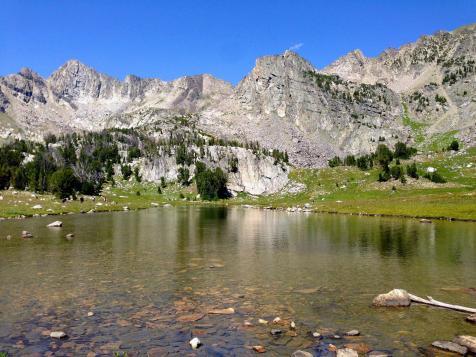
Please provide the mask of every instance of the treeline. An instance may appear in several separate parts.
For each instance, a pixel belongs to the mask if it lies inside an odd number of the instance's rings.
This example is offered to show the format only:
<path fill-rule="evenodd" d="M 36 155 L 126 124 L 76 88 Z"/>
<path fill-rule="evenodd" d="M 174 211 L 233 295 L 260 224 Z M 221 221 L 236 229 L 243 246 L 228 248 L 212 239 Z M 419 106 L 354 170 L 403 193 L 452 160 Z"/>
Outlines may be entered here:
<path fill-rule="evenodd" d="M 399 180 L 404 184 L 406 181 L 405 175 L 415 179 L 419 178 L 417 167 L 415 162 L 408 165 L 401 165 L 400 160 L 406 160 L 411 158 L 417 152 L 415 148 L 407 146 L 404 142 L 396 142 L 393 152 L 387 145 L 383 144 L 378 145 L 375 152 L 371 154 L 356 157 L 353 155 L 349 155 L 342 159 L 337 156 L 328 161 L 329 167 L 344 166 L 355 166 L 362 170 L 368 170 L 377 165 L 380 169 L 378 177 L 378 181 L 385 182 L 392 179 Z M 429 173 L 427 172 L 424 177 L 436 183 L 442 183 L 446 182 L 443 177 L 436 172 Z M 457 142 L 451 144 L 450 147 L 458 149 Z"/>
<path fill-rule="evenodd" d="M 70 134 L 59 137 L 52 135 L 46 135 L 44 144 L 21 140 L 17 140 L 0 148 L 0 189 L 5 189 L 11 186 L 19 190 L 29 190 L 37 192 L 52 192 L 60 198 L 76 197 L 76 193 L 90 195 L 97 195 L 101 190 L 102 186 L 106 180 L 112 180 L 114 172 L 113 165 L 120 162 L 119 148 L 109 132 L 100 132 L 98 133 Z"/>

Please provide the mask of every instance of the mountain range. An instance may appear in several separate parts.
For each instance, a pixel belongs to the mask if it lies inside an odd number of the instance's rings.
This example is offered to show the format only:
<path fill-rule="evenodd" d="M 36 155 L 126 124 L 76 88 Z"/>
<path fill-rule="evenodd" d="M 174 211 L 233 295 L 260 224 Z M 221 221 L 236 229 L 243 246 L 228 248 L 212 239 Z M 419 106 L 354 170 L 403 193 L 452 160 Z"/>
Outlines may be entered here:
<path fill-rule="evenodd" d="M 352 51 L 320 71 L 309 62 L 290 50 L 278 55 L 257 58 L 255 68 L 235 86 L 207 74 L 184 77 L 171 81 L 129 75 L 122 81 L 101 73 L 76 60 L 70 60 L 45 79 L 29 68 L 22 68 L 19 73 L 0 77 L 0 137 L 6 139 L 15 137 L 41 140 L 46 133 L 61 133 L 83 130 L 92 131 L 113 127 L 126 128 L 159 127 L 173 118 L 186 115 L 193 118 L 198 129 L 215 137 L 250 142 L 257 141 L 264 147 L 288 152 L 291 164 L 302 167 L 322 167 L 334 155 L 361 154 L 372 152 L 381 141 L 391 145 L 400 141 L 423 148 L 428 147 L 449 136 L 455 136 L 466 145 L 474 145 L 476 141 L 476 23 L 450 32 L 439 32 L 398 48 L 386 50 L 377 57 L 368 58 L 359 50 Z"/>

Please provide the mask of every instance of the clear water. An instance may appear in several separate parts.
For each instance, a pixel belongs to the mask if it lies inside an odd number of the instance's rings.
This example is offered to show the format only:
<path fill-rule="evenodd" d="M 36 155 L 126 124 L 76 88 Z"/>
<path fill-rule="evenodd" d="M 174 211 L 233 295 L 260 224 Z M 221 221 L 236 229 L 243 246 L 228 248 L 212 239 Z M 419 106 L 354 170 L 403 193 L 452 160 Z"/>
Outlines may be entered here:
<path fill-rule="evenodd" d="M 373 296 L 400 287 L 420 296 L 430 296 L 448 302 L 476 308 L 476 223 L 436 221 L 428 225 L 409 219 L 308 214 L 238 208 L 207 208 L 181 207 L 86 215 L 72 215 L 0 222 L 0 349 L 12 355 L 47 355 L 50 350 L 56 356 L 96 354 L 109 356 L 118 351 L 128 351 L 130 355 L 185 355 L 190 353 L 215 356 L 254 355 L 249 346 L 264 345 L 270 355 L 289 355 L 298 348 L 312 351 L 317 356 L 329 355 L 326 348 L 329 342 L 339 347 L 347 343 L 363 342 L 372 349 L 389 351 L 395 356 L 421 355 L 431 342 L 437 339 L 452 339 L 455 334 L 476 334 L 476 327 L 464 321 L 465 314 L 422 306 L 399 309 L 377 309 L 370 306 Z M 361 330 L 361 337 L 335 340 L 328 336 L 319 341 L 310 336 L 308 332 L 319 330 L 325 335 L 339 334 L 352 329 Z M 231 315 L 206 315 L 198 321 L 188 321 L 211 309 L 232 307 L 237 311 Z M 258 318 L 272 320 L 276 315 L 286 321 L 285 325 L 259 325 Z M 47 334 L 53 330 L 64 330 L 69 339 L 53 341 Z M 193 352 L 187 342 L 192 336 L 198 336 L 204 345 Z M 45 225 L 57 219 L 63 220 L 64 228 L 52 229 Z M 273 327 L 283 330 L 283 336 L 274 339 L 269 332 Z M 19 238 L 23 229 L 35 235 L 30 241 Z M 296 333 L 287 330 L 290 319 L 297 323 Z M 72 231 L 76 237 L 70 242 L 63 237 Z M 243 327 L 244 320 L 253 322 L 254 327 Z M 2 239 L 9 234 L 14 237 L 10 240 Z"/>

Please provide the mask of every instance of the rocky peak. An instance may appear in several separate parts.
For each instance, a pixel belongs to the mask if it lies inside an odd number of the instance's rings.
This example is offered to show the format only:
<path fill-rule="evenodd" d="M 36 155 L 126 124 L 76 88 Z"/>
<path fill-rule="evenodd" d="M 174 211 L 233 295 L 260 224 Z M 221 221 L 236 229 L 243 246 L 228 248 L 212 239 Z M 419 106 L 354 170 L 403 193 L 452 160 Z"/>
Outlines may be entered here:
<path fill-rule="evenodd" d="M 67 101 L 75 101 L 82 97 L 97 99 L 109 99 L 121 90 L 119 81 L 109 76 L 99 73 L 95 70 L 77 60 L 69 60 L 49 77 L 48 81 L 53 92 L 59 99 L 63 99 Z"/>

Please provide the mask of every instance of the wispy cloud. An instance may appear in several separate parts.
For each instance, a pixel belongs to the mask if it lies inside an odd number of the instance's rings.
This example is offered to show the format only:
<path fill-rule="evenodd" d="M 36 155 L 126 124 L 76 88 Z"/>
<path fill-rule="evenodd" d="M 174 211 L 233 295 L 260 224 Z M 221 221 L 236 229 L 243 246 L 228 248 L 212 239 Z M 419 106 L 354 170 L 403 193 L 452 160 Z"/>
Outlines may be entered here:
<path fill-rule="evenodd" d="M 295 51 L 299 50 L 304 44 L 302 43 L 298 43 L 293 45 L 287 50 Z"/>

